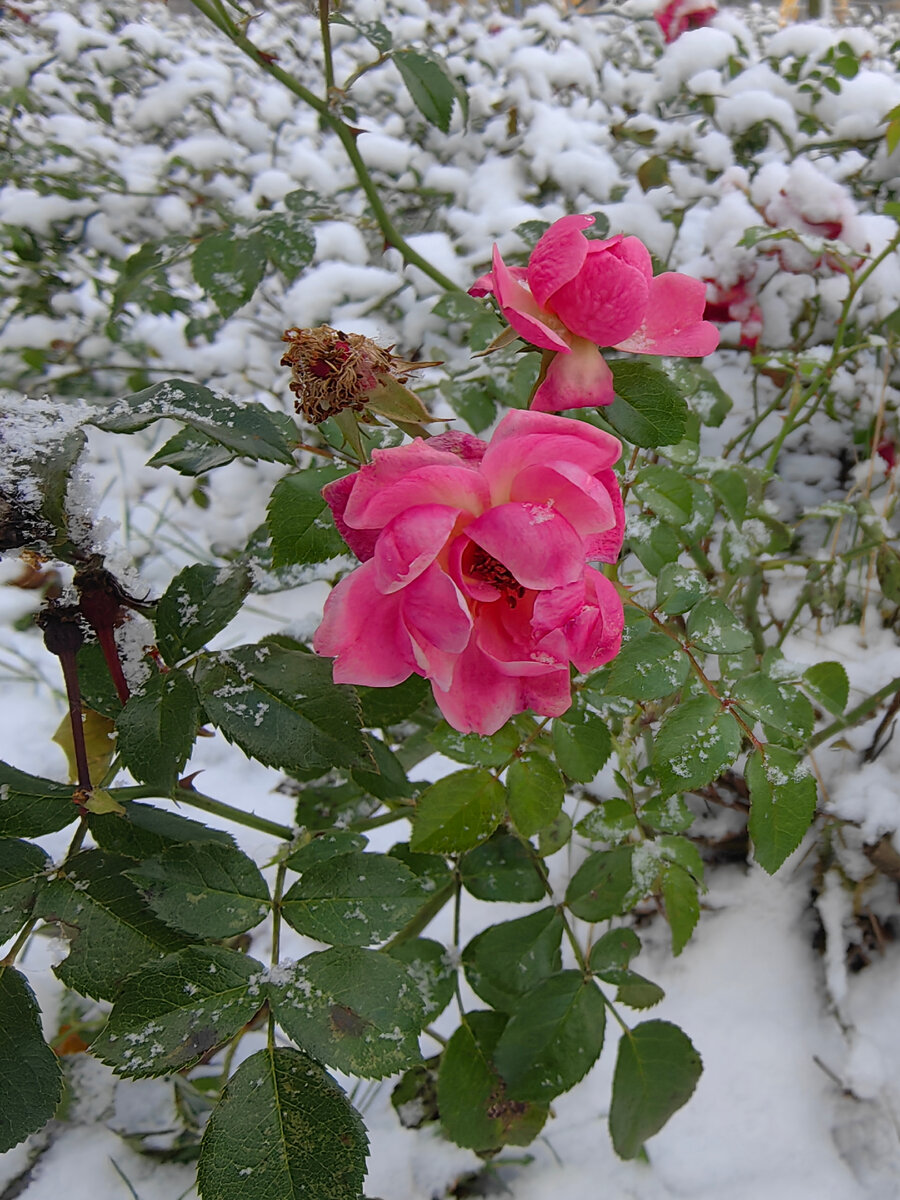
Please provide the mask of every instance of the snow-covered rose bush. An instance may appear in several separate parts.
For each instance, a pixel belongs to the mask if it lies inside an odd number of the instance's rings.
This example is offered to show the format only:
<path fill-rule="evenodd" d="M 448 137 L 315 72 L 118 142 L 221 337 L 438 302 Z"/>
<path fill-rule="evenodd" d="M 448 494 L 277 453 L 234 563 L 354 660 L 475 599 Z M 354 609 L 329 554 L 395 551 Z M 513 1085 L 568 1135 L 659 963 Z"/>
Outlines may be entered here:
<path fill-rule="evenodd" d="M 623 539 L 623 505 L 613 466 L 622 451 L 617 440 L 590 425 L 534 412 L 509 412 L 488 442 L 457 432 L 373 453 L 373 463 L 327 486 L 324 492 L 342 535 L 363 563 L 333 589 L 313 645 L 320 654 L 335 656 L 334 681 L 389 687 L 416 673 L 430 680 L 438 707 L 456 730 L 490 735 L 525 708 L 546 716 L 561 716 L 571 705 L 569 662 L 586 673 L 608 662 L 618 652 L 624 620 L 621 602 L 613 585 L 589 562 L 616 562 Z"/>

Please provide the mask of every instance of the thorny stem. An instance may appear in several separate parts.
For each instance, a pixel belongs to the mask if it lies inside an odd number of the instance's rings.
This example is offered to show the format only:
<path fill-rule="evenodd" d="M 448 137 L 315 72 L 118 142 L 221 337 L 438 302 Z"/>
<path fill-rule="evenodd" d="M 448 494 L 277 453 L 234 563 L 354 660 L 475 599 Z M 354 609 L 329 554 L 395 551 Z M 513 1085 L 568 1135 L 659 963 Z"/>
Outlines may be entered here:
<path fill-rule="evenodd" d="M 329 104 L 310 91 L 291 74 L 278 66 L 267 53 L 259 50 L 229 18 L 215 9 L 211 0 L 191 0 L 195 7 L 205 15 L 231 40 L 233 44 L 265 71 L 318 113 L 321 119 L 339 138 L 370 206 L 387 245 L 397 250 L 408 265 L 415 266 L 445 290 L 453 292 L 462 290 L 413 249 L 398 231 L 383 204 L 373 180 L 356 146 L 356 138 L 360 131 L 353 129 L 331 111 Z"/>
<path fill-rule="evenodd" d="M 172 793 L 164 798 L 193 807 L 255 830 L 272 835 L 286 841 L 292 841 L 296 831 L 291 827 L 274 822 L 250 812 L 242 810 L 196 791 L 193 787 L 177 787 Z M 113 788 L 109 790 L 112 797 L 120 802 L 126 802 L 160 797 L 160 791 L 148 785 Z"/>

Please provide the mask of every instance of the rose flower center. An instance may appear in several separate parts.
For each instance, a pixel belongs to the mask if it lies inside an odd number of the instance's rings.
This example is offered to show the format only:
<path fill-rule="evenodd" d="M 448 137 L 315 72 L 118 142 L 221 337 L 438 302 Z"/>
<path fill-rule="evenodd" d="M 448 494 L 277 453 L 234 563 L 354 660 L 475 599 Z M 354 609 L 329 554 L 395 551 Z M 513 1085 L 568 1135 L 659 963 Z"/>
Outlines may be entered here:
<path fill-rule="evenodd" d="M 500 591 L 509 607 L 515 608 L 518 600 L 525 595 L 525 589 L 506 566 L 491 555 L 476 543 L 472 543 L 472 548 L 467 566 L 468 572 L 472 577 L 488 584 Z"/>

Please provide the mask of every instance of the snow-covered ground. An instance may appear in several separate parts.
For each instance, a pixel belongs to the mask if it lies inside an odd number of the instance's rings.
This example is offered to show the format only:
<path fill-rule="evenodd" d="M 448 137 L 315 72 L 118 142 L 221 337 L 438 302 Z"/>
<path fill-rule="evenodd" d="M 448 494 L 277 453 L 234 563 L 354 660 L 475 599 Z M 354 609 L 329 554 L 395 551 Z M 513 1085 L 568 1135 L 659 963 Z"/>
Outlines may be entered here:
<path fill-rule="evenodd" d="M 520 223 L 602 209 L 614 230 L 639 235 L 662 262 L 730 288 L 750 280 L 766 347 L 774 353 L 791 342 L 791 326 L 814 296 L 810 352 L 828 341 L 846 281 L 811 274 L 807 247 L 782 242 L 801 258 L 787 263 L 735 243 L 774 204 L 773 219 L 840 223 L 839 236 L 852 250 L 878 252 L 896 230 L 881 204 L 897 192 L 900 150 L 884 146 L 884 116 L 900 103 L 896 18 L 846 28 L 803 24 L 778 32 L 773 14 L 727 12 L 648 60 L 647 2 L 632 0 L 619 11 L 581 16 L 540 3 L 519 19 L 480 9 L 433 10 L 418 0 L 404 0 L 387 17 L 377 0 L 356 0 L 354 19 L 388 21 L 398 43 L 439 46 L 468 85 L 469 126 L 456 111 L 448 136 L 419 121 L 393 67 L 363 75 L 353 93 L 364 129 L 358 147 L 417 250 L 463 287 L 485 268 L 494 240 L 507 255 L 521 252 Z M 381 247 L 339 144 L 319 132 L 315 116 L 251 67 L 200 18 L 175 16 L 156 3 L 49 3 L 37 0 L 3 12 L 0 68 L 4 88 L 31 88 L 41 102 L 22 126 L 32 143 L 34 170 L 21 149 L 12 180 L 0 188 L 0 221 L 49 238 L 59 220 L 83 220 L 81 241 L 65 261 L 79 269 L 40 311 L 3 311 L 0 374 L 12 386 L 66 396 L 112 394 L 135 367 L 186 376 L 285 410 L 291 401 L 278 362 L 282 329 L 328 321 L 464 369 L 466 352 L 432 309 L 437 286 Z M 897 881 L 873 871 L 860 848 L 900 828 L 900 744 L 862 764 L 880 713 L 814 753 L 823 804 L 844 840 L 841 876 L 804 844 L 773 879 L 745 860 L 710 866 L 699 929 L 676 960 L 661 920 L 643 925 L 641 969 L 667 993 L 654 1015 L 684 1027 L 703 1057 L 704 1072 L 694 1097 L 648 1145 L 649 1162 L 620 1162 L 606 1135 L 613 1048 L 583 1083 L 557 1101 L 542 1135 L 526 1152 L 504 1154 L 487 1181 L 518 1200 L 590 1200 L 887 1200 L 900 1195 L 900 964 Z M 114 339 L 107 328 L 108 296 L 122 259 L 145 241 L 196 236 L 216 211 L 248 223 L 299 187 L 326 198 L 331 218 L 317 222 L 314 264 L 291 284 L 273 275 L 249 304 L 206 338 L 185 331 L 189 312 L 142 309 Z M 92 431 L 87 456 L 94 506 L 121 561 L 139 561 L 141 586 L 158 594 L 185 563 L 218 560 L 259 526 L 278 467 L 234 463 L 212 474 L 201 507 L 189 479 L 144 466 L 162 433 L 128 439 Z M 72 1103 L 63 1118 L 0 1161 L 0 1198 L 172 1200 L 192 1193 L 194 1167 L 139 1154 L 137 1141 L 173 1124 L 171 1083 L 121 1081 L 84 1054 L 71 1058 Z M 36 603 L 35 593 L 0 586 L 0 757 L 24 769 L 63 778 L 66 762 L 51 739 L 63 712 L 61 685 L 36 633 L 16 629 Z M 357 1092 L 372 1144 L 366 1196 L 383 1200 L 431 1200 L 490 1193 L 450 1189 L 484 1164 L 428 1127 L 405 1131 L 389 1103 L 391 1081 Z M 797 628 L 782 647 L 790 660 L 840 660 L 849 672 L 852 704 L 900 674 L 897 638 L 873 607 L 863 624 Z M 847 492 L 839 461 L 850 427 L 822 419 L 794 441 L 780 465 L 781 512 L 791 515 Z M 290 825 L 293 802 L 274 790 L 280 778 L 218 739 L 201 739 L 189 769 L 202 771 L 205 792 Z M 280 630 L 309 635 L 329 589 L 311 570 L 290 588 L 256 596 L 218 643 L 230 646 Z M 843 41 L 852 48 L 860 70 L 815 102 L 825 133 L 805 131 L 796 89 L 773 65 L 805 55 L 818 62 Z M 724 330 L 724 348 L 706 361 L 736 403 L 703 450 L 717 455 L 753 410 L 739 313 Z M 317 23 L 290 4 L 268 9 L 251 27 L 258 44 L 316 71 Z M 58 1030 L 61 989 L 51 970 L 65 950 L 38 936 L 20 960 L 41 1002 L 48 1033 Z M 876 323 L 900 306 L 900 260 L 894 255 L 872 275 L 860 300 L 860 322 Z M 835 393 L 857 396 L 860 426 L 878 409 L 881 363 L 837 376 Z M 669 183 L 644 191 L 634 179 L 650 144 L 668 163 Z M 334 27 L 339 78 L 368 55 L 351 33 Z M 173 266 L 171 283 L 204 317 L 212 314 L 185 266 Z M 733 147 L 768 119 L 752 179 Z M 717 122 L 706 127 L 678 99 L 707 95 Z M 262 863 L 274 842 L 234 827 L 241 844 Z M 78 187 L 41 192 L 32 180 L 82 172 Z M 488 905 L 466 905 L 463 941 L 480 927 Z M 891 496 L 898 477 L 879 459 L 875 483 Z M 788 581 L 774 586 L 769 605 L 791 608 Z M 109 117 L 78 97 L 88 77 Z M 889 389 L 885 433 L 896 437 L 896 392 Z M 287 931 L 283 954 L 300 955 L 304 940 Z M 52 853 L 65 851 L 61 835 L 41 840 Z M 3 561 L 0 582 L 10 582 L 20 567 Z M 490 905 L 489 920 L 504 920 L 503 905 Z"/>

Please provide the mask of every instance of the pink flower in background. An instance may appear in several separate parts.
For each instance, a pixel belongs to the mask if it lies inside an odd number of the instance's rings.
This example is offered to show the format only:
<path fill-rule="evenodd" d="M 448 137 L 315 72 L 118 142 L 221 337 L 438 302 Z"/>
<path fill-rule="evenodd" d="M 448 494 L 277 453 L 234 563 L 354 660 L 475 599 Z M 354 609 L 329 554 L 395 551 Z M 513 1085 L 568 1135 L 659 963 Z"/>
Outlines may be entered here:
<path fill-rule="evenodd" d="M 704 314 L 708 320 L 723 324 L 737 321 L 740 325 L 739 347 L 755 350 L 763 329 L 763 317 L 752 282 L 752 276 L 744 276 L 739 279 L 735 285 L 726 288 L 713 280 L 706 281 L 711 287 Z"/>
<path fill-rule="evenodd" d="M 429 680 L 442 715 L 459 731 L 491 735 L 515 714 L 529 708 L 542 715 L 559 716 L 571 705 L 569 662 L 581 672 L 593 670 L 617 654 L 623 627 L 623 607 L 614 586 L 589 562 L 617 560 L 624 529 L 623 503 L 612 465 L 622 452 L 618 440 L 586 423 L 534 412 L 512 411 L 503 418 L 488 444 L 468 434 L 452 433 L 373 453 L 373 462 L 322 490 L 342 535 L 362 563 L 332 589 L 313 643 L 317 653 L 335 657 L 334 682 L 391 687 L 415 672 Z"/>
<path fill-rule="evenodd" d="M 650 254 L 639 238 L 618 236 L 603 240 L 590 240 L 581 232 L 595 221 L 590 215 L 571 215 L 556 221 L 537 242 L 526 268 L 507 268 L 495 245 L 492 271 L 476 281 L 469 293 L 477 297 L 493 293 L 506 320 L 522 338 L 552 354 L 531 406 L 542 412 L 608 404 L 614 400 L 612 373 L 598 350 L 599 345 L 642 354 L 704 356 L 718 345 L 718 331 L 703 319 L 705 288 L 703 282 L 672 271 L 653 277 Z"/>
<path fill-rule="evenodd" d="M 667 0 L 657 8 L 654 15 L 667 43 L 674 42 L 683 32 L 705 26 L 718 12 L 716 0 Z"/>

